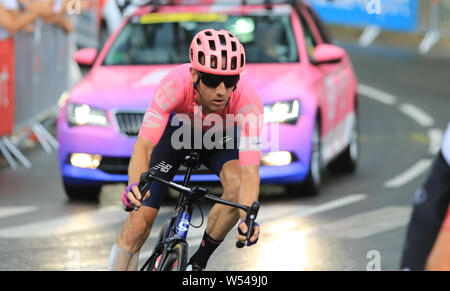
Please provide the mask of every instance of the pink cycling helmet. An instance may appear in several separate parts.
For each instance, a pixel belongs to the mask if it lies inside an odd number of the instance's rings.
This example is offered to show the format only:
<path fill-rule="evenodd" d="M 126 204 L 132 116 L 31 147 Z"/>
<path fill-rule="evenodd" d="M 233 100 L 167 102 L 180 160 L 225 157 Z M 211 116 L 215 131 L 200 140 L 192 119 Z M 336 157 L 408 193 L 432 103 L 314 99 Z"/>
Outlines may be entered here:
<path fill-rule="evenodd" d="M 245 64 L 245 53 L 244 48 L 237 37 L 228 31 L 222 30 L 218 31 L 213 29 L 207 29 L 201 31 L 195 35 L 191 43 L 189 55 L 191 63 L 196 70 L 205 73 L 220 75 L 238 75 L 243 71 Z"/>

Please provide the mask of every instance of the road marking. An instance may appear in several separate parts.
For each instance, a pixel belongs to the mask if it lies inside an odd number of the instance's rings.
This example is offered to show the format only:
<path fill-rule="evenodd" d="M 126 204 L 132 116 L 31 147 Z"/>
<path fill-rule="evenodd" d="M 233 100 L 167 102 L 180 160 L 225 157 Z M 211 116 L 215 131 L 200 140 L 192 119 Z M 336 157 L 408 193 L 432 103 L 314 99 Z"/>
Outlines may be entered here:
<path fill-rule="evenodd" d="M 335 221 L 331 223 L 319 226 L 309 230 L 305 230 L 308 236 L 320 236 L 349 239 L 362 239 L 400 227 L 407 225 L 409 222 L 412 210 L 411 206 L 392 206 L 382 208 L 372 211 L 359 214 Z"/>
<path fill-rule="evenodd" d="M 391 94 L 384 92 L 380 90 L 361 83 L 357 86 L 357 91 L 361 94 L 377 101 L 388 105 L 395 105 L 397 102 L 398 98 L 395 96 Z"/>
<path fill-rule="evenodd" d="M 428 169 L 432 161 L 431 159 L 421 159 L 416 163 L 404 172 L 390 180 L 386 182 L 385 182 L 384 186 L 388 188 L 397 188 L 402 186 L 406 184 L 422 174 L 423 173 Z"/>
<path fill-rule="evenodd" d="M 304 210 L 294 214 L 283 216 L 283 219 L 297 217 L 303 217 L 317 214 L 336 209 L 342 207 L 350 205 L 363 200 L 367 198 L 367 194 L 353 194 L 348 196 L 327 202 L 319 205 L 304 209 Z"/>
<path fill-rule="evenodd" d="M 420 125 L 424 127 L 428 127 L 433 126 L 434 122 L 434 119 L 428 114 L 421 109 L 416 106 L 412 104 L 407 103 L 403 103 L 398 106 L 398 110 L 400 111 L 411 118 L 415 121 Z"/>
<path fill-rule="evenodd" d="M 33 206 L 20 206 L 16 207 L 11 206 L 7 207 L 0 207 L 0 218 L 5 218 L 7 217 L 19 215 L 35 211 L 37 210 L 37 207 Z"/>
<path fill-rule="evenodd" d="M 440 149 L 442 144 L 443 134 L 442 130 L 438 128 L 433 128 L 428 130 L 429 144 L 428 152 L 432 155 L 434 156 L 435 155 L 439 152 Z"/>
<path fill-rule="evenodd" d="M 47 220 L 9 227 L 0 229 L 0 238 L 42 238 L 54 236 L 64 235 L 72 233 L 90 230 L 124 222 L 128 214 L 119 206 L 111 206 L 78 214 Z M 159 213 L 169 212 L 171 208 L 167 207 L 162 207 Z"/>

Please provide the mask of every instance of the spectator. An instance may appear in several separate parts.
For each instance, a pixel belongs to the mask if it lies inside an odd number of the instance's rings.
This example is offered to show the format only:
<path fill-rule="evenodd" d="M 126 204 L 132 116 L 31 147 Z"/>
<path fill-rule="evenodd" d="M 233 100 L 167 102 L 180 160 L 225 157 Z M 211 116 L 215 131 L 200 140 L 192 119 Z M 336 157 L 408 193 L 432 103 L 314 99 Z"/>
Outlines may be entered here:
<path fill-rule="evenodd" d="M 31 4 L 24 7 L 23 11 L 19 11 L 19 3 L 15 0 L 0 0 L 0 40 L 6 39 L 12 34 L 18 31 L 25 29 L 31 25 L 33 21 L 40 17 L 47 17 L 51 12 L 50 1 L 43 1 L 35 2 Z"/>
<path fill-rule="evenodd" d="M 54 7 L 53 11 L 54 13 L 48 17 L 44 18 L 44 21 L 50 24 L 57 25 L 55 26 L 59 26 L 67 33 L 68 33 L 72 32 L 74 28 L 72 23 L 71 21 L 66 14 L 67 12 L 67 8 L 70 1 L 71 0 L 54 0 Z"/>
<path fill-rule="evenodd" d="M 61 27 L 66 33 L 70 33 L 73 29 L 72 23 L 66 14 L 68 5 L 70 0 L 51 0 L 50 4 L 52 4 L 53 8 L 49 7 L 48 13 L 41 18 L 46 22 L 46 23 Z M 41 2 L 41 0 L 18 0 L 21 5 L 26 8 L 31 7 Z"/>

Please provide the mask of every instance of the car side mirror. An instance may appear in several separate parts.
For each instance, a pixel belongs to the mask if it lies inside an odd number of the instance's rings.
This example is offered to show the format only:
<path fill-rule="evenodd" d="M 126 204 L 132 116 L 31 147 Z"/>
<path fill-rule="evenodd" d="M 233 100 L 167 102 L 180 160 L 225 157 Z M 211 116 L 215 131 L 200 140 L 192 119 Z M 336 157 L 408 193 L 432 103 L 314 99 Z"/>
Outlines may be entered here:
<path fill-rule="evenodd" d="M 318 65 L 325 64 L 336 63 L 342 60 L 346 54 L 345 50 L 335 45 L 327 44 L 320 44 L 315 47 L 313 54 L 313 58 L 314 58 L 313 64 Z"/>
<path fill-rule="evenodd" d="M 83 48 L 75 53 L 74 56 L 75 61 L 81 66 L 79 67 L 92 67 L 94 63 L 98 53 L 96 49 L 94 48 Z"/>

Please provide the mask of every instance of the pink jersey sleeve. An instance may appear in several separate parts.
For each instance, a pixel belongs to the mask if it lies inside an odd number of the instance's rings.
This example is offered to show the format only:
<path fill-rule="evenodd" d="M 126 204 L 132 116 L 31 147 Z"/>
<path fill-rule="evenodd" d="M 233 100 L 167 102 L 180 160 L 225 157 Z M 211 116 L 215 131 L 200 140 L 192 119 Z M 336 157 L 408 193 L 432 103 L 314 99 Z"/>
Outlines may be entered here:
<path fill-rule="evenodd" d="M 145 114 L 143 120 L 138 136 L 146 138 L 155 145 L 158 143 L 164 131 L 171 113 L 183 100 L 185 94 L 183 85 L 179 81 L 183 71 L 178 68 L 176 68 L 165 77 L 161 81 Z"/>
<path fill-rule="evenodd" d="M 240 128 L 239 160 L 240 165 L 259 165 L 261 157 L 261 135 L 263 124 L 263 120 L 264 108 L 261 99 L 251 84 L 244 77 L 240 81 L 236 90 L 236 94 L 237 102 L 234 109 L 234 112 L 237 116 L 238 124 Z"/>

